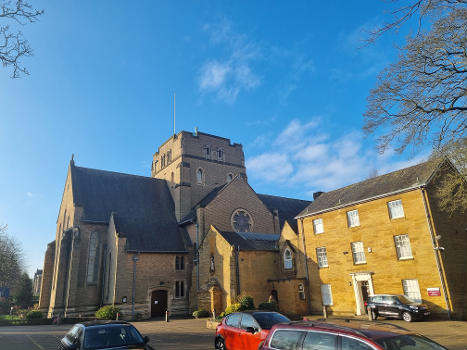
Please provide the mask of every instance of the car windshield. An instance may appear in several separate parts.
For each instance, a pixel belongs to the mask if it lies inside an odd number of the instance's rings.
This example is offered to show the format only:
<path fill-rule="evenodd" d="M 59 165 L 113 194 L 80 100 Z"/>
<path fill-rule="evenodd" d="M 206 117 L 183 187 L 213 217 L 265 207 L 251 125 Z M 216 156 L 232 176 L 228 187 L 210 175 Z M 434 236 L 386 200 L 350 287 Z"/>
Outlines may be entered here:
<path fill-rule="evenodd" d="M 84 344 L 84 349 L 96 349 L 140 344 L 145 343 L 137 330 L 132 325 L 105 325 L 107 326 L 90 327 L 85 331 Z"/>
<path fill-rule="evenodd" d="M 447 350 L 446 348 L 424 337 L 411 334 L 406 335 L 399 335 L 391 337 L 376 339 L 375 341 L 380 345 L 386 350 L 392 350 L 396 349 L 401 350 Z"/>
<path fill-rule="evenodd" d="M 405 296 L 401 295 L 398 295 L 397 297 L 401 303 L 405 304 L 409 304 L 414 303 L 416 302 L 410 299 Z"/>
<path fill-rule="evenodd" d="M 290 322 L 290 319 L 281 314 L 272 312 L 273 313 L 263 312 L 259 312 L 253 314 L 254 317 L 257 321 L 262 329 L 267 329 L 267 330 L 272 328 L 272 326 L 278 323 Z"/>

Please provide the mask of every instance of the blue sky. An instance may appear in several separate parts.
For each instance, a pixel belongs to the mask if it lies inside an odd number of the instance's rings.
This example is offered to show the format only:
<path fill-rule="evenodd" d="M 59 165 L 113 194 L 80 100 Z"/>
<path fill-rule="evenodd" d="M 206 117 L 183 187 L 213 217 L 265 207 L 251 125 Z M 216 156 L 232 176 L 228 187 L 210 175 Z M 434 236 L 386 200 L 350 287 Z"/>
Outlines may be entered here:
<path fill-rule="evenodd" d="M 8 224 L 10 232 L 22 246 L 25 254 L 25 267 L 31 274 L 42 265 L 46 245 L 55 238 L 55 226 L 68 164 L 73 153 L 76 165 L 149 176 L 153 152 L 172 134 L 173 92 L 177 97 L 177 131 L 194 129 L 228 138 L 244 146 L 249 182 L 257 192 L 311 200 L 313 191 L 335 189 L 367 178 L 374 169 L 380 174 L 419 162 L 427 154 L 397 155 L 390 151 L 383 155 L 376 154 L 374 138 L 364 138 L 361 130 L 368 92 L 374 86 L 378 72 L 397 58 L 396 44 L 401 44 L 404 32 L 388 35 L 370 47 L 361 48 L 366 31 L 382 22 L 389 3 L 381 1 L 134 1 L 56 1 L 43 2 L 45 13 L 39 22 L 22 28 L 36 55 L 23 61 L 32 74 L 15 80 L 9 78 L 10 71 L 0 68 L 0 224 Z"/>

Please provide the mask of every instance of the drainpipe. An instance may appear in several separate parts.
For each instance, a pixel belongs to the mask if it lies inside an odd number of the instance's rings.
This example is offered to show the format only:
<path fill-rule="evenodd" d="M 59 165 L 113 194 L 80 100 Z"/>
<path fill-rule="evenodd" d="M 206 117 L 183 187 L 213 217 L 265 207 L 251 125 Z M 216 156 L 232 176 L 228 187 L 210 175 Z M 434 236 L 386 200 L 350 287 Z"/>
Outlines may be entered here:
<path fill-rule="evenodd" d="M 240 285 L 240 279 L 239 262 L 239 256 L 240 248 L 238 245 L 236 250 L 234 246 L 235 252 L 235 256 L 236 270 L 237 288 L 237 296 L 239 296 L 241 292 Z"/>
<path fill-rule="evenodd" d="M 307 284 L 306 288 L 307 298 L 308 310 L 310 314 L 311 312 L 311 303 L 310 284 L 308 266 L 308 260 L 306 251 L 305 236 L 304 231 L 303 218 L 300 218 L 300 229 L 302 237 L 303 250 L 304 254 L 304 258 L 306 274 L 306 278 Z"/>
<path fill-rule="evenodd" d="M 200 267 L 199 268 L 200 263 L 199 254 L 199 225 L 200 224 L 196 223 L 196 249 L 194 253 L 195 254 L 196 264 L 196 287 L 198 292 L 199 290 L 200 284 L 199 279 L 199 275 L 200 275 L 199 271 Z"/>
<path fill-rule="evenodd" d="M 136 319 L 135 314 L 135 304 L 136 284 L 136 264 L 139 259 L 137 255 L 135 253 L 132 258 L 133 264 L 133 272 L 132 291 L 132 320 L 134 320 Z"/>
<path fill-rule="evenodd" d="M 451 309 L 449 304 L 445 282 L 439 256 L 439 248 L 434 234 L 433 229 L 432 219 L 429 212 L 426 197 L 426 191 L 422 186 L 421 189 L 425 213 L 429 229 L 432 243 L 433 250 L 435 257 L 438 272 L 443 292 L 448 315 L 448 319 L 451 320 Z"/>

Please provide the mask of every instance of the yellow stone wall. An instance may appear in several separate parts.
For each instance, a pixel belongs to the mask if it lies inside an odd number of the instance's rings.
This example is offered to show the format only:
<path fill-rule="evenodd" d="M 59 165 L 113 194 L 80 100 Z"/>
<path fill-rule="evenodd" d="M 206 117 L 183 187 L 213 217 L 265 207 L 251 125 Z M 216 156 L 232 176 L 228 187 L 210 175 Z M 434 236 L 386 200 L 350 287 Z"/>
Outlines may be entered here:
<path fill-rule="evenodd" d="M 317 215 L 304 218 L 303 222 L 309 265 L 312 312 L 322 312 L 321 284 L 331 284 L 333 301 L 330 311 L 339 314 L 356 314 L 356 300 L 351 273 L 371 271 L 374 293 L 403 294 L 402 279 L 418 279 L 422 299 L 427 303 L 434 313 L 444 313 L 446 307 L 437 268 L 420 189 L 408 192 L 383 198 Z M 408 233 L 414 259 L 398 260 L 393 236 Z M 366 259 L 366 264 L 354 265 L 352 256 L 351 242 L 363 242 Z M 405 217 L 393 220 L 389 218 L 387 202 L 402 199 Z M 326 247 L 329 268 L 318 268 L 316 252 L 316 247 Z M 346 212 L 355 209 L 359 210 L 360 226 L 348 228 Z M 314 234 L 312 220 L 322 217 L 324 225 L 324 234 Z M 442 295 L 436 297 L 428 296 L 427 287 L 439 287 Z"/>

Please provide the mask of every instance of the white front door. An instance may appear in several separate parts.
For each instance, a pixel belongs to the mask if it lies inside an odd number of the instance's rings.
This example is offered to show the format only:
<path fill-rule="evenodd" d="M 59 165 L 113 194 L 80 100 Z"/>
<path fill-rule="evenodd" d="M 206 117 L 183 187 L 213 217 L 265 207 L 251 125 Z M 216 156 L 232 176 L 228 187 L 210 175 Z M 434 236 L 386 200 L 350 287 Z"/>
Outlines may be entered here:
<path fill-rule="evenodd" d="M 354 289 L 356 305 L 356 315 L 365 315 L 365 307 L 364 303 L 366 298 L 370 295 L 374 294 L 372 279 L 372 273 L 361 272 L 359 273 L 351 273 L 352 278 L 352 282 Z"/>

